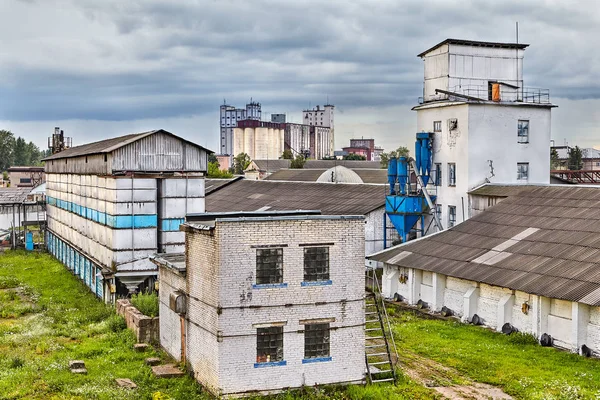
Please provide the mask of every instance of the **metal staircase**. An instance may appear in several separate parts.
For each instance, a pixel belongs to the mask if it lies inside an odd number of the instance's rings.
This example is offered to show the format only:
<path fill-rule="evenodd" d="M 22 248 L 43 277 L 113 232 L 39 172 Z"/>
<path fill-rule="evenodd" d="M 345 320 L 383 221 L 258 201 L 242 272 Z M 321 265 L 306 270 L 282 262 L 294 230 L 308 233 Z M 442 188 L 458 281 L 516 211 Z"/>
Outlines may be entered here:
<path fill-rule="evenodd" d="M 367 375 L 369 383 L 390 382 L 396 382 L 395 362 L 392 358 L 392 354 L 396 357 L 395 360 L 398 360 L 398 356 L 389 319 L 381 293 L 380 286 L 376 274 L 376 270 L 369 268 L 367 271 L 367 282 L 371 282 L 371 290 L 367 292 L 365 307 L 365 358 Z"/>

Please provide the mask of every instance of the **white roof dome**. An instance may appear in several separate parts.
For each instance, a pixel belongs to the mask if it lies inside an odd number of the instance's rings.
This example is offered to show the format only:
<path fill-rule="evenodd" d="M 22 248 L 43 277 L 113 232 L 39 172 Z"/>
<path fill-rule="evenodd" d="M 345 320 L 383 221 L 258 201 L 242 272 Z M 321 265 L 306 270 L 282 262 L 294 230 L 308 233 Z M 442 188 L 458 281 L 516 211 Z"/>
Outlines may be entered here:
<path fill-rule="evenodd" d="M 342 166 L 335 166 L 322 173 L 317 180 L 317 182 L 323 182 L 346 183 L 355 183 L 357 184 L 364 183 L 358 174 L 352 170 L 346 167 Z"/>

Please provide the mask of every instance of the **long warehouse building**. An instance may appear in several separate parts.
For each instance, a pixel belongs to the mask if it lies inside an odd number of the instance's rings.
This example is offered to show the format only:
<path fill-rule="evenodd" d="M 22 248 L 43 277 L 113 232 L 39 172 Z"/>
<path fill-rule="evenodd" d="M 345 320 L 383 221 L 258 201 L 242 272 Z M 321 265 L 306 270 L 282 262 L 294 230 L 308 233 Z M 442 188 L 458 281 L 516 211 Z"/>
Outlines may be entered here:
<path fill-rule="evenodd" d="M 160 129 L 147 132 L 123 136 L 71 148 L 44 158 L 47 184 L 48 249 L 75 274 L 79 276 L 96 295 L 108 302 L 114 301 L 116 297 L 153 287 L 157 272 L 156 267 L 147 257 L 155 253 L 183 252 L 185 245 L 184 233 L 178 230 L 187 213 L 205 212 L 204 181 L 209 150 Z"/>

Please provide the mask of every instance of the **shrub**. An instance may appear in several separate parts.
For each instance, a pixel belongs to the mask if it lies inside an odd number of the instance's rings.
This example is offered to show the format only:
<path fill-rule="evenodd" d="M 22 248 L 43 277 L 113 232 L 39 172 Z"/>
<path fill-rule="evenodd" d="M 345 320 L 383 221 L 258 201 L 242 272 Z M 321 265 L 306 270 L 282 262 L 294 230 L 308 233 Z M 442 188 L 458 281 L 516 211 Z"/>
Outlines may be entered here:
<path fill-rule="evenodd" d="M 11 359 L 9 365 L 10 368 L 14 369 L 19 368 L 24 366 L 24 360 L 19 357 L 14 357 L 12 358 Z"/>
<path fill-rule="evenodd" d="M 107 321 L 108 327 L 111 332 L 119 332 L 123 330 L 127 327 L 125 319 L 122 316 L 114 314 L 109 317 Z"/>
<path fill-rule="evenodd" d="M 520 332 L 515 332 L 508 336 L 509 343 L 510 342 L 514 344 L 529 345 L 535 345 L 539 344 L 537 339 L 533 334 Z"/>
<path fill-rule="evenodd" d="M 0 289 L 6 289 L 15 288 L 19 286 L 20 284 L 19 280 L 14 277 L 10 276 L 0 276 Z"/>
<path fill-rule="evenodd" d="M 156 293 L 140 293 L 132 296 L 131 299 L 131 303 L 143 314 L 150 317 L 154 317 L 158 316 L 159 312 L 159 306 L 158 297 Z"/>

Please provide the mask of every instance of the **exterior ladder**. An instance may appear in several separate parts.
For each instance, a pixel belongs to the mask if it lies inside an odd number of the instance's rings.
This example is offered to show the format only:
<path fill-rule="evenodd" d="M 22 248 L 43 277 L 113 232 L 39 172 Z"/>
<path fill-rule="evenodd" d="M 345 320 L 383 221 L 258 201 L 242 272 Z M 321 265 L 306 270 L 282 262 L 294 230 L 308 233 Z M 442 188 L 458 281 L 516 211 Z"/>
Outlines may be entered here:
<path fill-rule="evenodd" d="M 396 382 L 396 373 L 393 359 L 392 358 L 392 350 L 398 360 L 398 355 L 396 349 L 391 327 L 383 299 L 380 290 L 375 271 L 371 269 L 372 273 L 369 278 L 372 279 L 374 290 L 366 295 L 365 310 L 365 358 L 367 374 L 369 383 L 390 382 Z M 390 350 L 390 340 L 393 346 Z"/>

